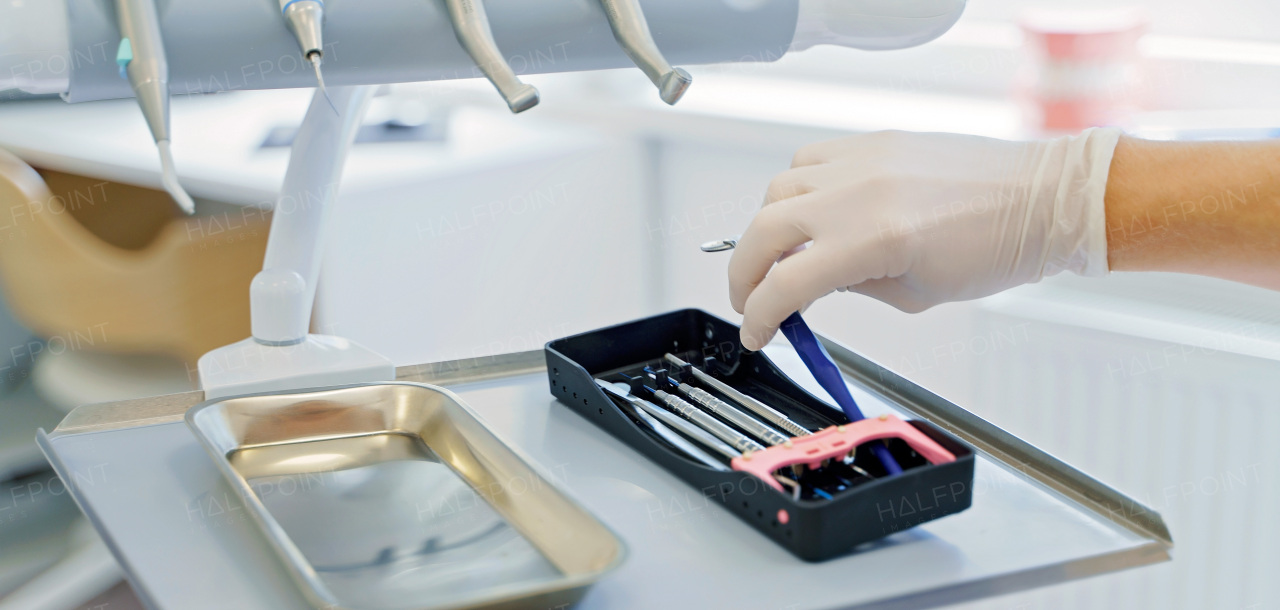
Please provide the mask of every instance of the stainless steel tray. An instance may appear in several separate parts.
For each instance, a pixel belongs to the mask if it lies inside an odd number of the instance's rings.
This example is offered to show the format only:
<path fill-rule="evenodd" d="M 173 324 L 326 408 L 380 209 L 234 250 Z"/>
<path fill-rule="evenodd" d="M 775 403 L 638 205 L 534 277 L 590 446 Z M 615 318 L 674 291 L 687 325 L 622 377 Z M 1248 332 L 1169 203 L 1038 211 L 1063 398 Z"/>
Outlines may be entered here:
<path fill-rule="evenodd" d="M 624 545 L 610 530 L 536 471 L 484 425 L 456 393 L 416 382 L 355 385 L 302 393 L 271 393 L 207 401 L 190 409 L 184 418 L 312 605 L 330 608 L 402 609 L 415 608 L 548 608 L 576 603 L 591 584 L 623 561 Z"/>
<path fill-rule="evenodd" d="M 577 608 L 584 610 L 645 607 L 670 609 L 721 607 L 814 610 L 837 608 L 924 608 L 959 603 L 1170 560 L 1171 540 L 1158 513 L 887 370 L 833 343 L 827 346 L 850 378 L 851 390 L 867 414 L 891 413 L 927 419 L 978 448 L 974 506 L 969 510 L 887 538 L 873 550 L 814 564 L 798 560 L 748 528 L 701 490 L 690 487 L 555 400 L 548 391 L 544 354 L 539 351 L 401 367 L 398 379 L 446 386 L 462 398 L 491 427 L 628 543 L 628 561 L 590 589 Z M 274 610 L 309 607 L 272 551 L 235 503 L 234 494 L 181 418 L 188 409 L 204 399 L 199 392 L 81 407 L 38 441 L 82 509 L 102 534 L 148 608 Z M 820 391 L 787 345 L 770 345 L 765 351 L 783 370 L 812 392 Z"/>

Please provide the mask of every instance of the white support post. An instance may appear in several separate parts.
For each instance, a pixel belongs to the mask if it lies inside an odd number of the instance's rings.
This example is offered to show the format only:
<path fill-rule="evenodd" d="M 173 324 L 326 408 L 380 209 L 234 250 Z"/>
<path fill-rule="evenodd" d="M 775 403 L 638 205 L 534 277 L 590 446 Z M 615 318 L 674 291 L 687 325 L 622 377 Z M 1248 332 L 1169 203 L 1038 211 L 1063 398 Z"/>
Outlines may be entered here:
<path fill-rule="evenodd" d="M 308 332 L 323 250 L 323 240 L 337 192 L 345 160 L 373 92 L 373 86 L 331 88 L 332 107 L 317 90 L 294 142 L 284 183 L 274 211 L 263 268 L 254 279 L 250 289 L 252 337 L 202 355 L 198 365 L 202 388 L 209 399 L 223 396 L 394 379 L 394 366 L 389 360 L 349 340 Z"/>

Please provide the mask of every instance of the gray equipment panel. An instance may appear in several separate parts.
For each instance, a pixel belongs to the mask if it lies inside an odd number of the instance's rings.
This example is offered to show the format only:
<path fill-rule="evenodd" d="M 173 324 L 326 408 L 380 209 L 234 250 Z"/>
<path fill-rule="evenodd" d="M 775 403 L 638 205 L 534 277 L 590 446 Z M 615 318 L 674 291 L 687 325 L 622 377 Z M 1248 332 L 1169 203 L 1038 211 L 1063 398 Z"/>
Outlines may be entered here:
<path fill-rule="evenodd" d="M 230 90 L 313 87 L 316 79 L 273 0 L 157 0 L 170 72 L 169 87 L 172 94 L 213 93 Z M 481 77 L 482 73 L 457 41 L 443 0 L 330 0 L 326 1 L 324 72 L 328 86 L 375 84 Z M 641 0 L 654 39 L 667 58 L 675 64 L 699 64 L 738 61 L 773 61 L 784 55 L 793 39 L 798 12 L 798 0 Z M 494 39 L 518 75 L 628 67 L 634 65 L 616 43 L 601 5 L 595 0 L 485 0 Z M 132 97 L 128 82 L 119 78 L 114 60 L 119 40 L 113 6 L 108 0 L 67 0 L 71 47 L 69 102 Z"/>

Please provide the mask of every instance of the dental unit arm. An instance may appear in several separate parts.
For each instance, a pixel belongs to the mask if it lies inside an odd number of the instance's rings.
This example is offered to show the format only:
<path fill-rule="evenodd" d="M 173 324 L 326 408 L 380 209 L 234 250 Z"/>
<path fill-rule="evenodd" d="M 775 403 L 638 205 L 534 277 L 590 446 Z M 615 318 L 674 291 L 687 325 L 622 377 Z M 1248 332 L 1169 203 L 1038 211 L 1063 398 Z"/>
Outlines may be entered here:
<path fill-rule="evenodd" d="M 967 0 L 537 0 L 466 0 L 472 10 L 470 23 L 451 18 L 449 3 L 465 0 L 371 0 L 356 2 L 304 0 L 321 11 L 306 11 L 323 21 L 323 40 L 309 44 L 289 32 L 279 0 L 222 0 L 214 5 L 193 0 L 140 0 L 157 5 L 169 71 L 168 89 L 175 94 L 224 92 L 230 90 L 314 87 L 316 80 L 300 47 L 321 45 L 327 85 L 333 86 L 410 82 L 479 77 L 505 64 L 513 73 L 530 74 L 619 68 L 639 64 L 652 79 L 680 82 L 672 65 L 776 60 L 786 53 L 825 44 L 868 50 L 898 49 L 922 44 L 940 36 L 958 20 Z M 115 51 L 120 38 L 111 5 L 75 0 L 47 0 L 40 2 L 0 3 L 0 26 L 16 34 L 0 38 L 0 88 L 43 94 L 60 93 L 69 102 L 130 97 L 134 92 L 116 76 L 116 66 L 102 55 Z"/>
<path fill-rule="evenodd" d="M 208 352 L 199 362 L 200 381 L 208 399 L 237 394 L 394 379 L 394 365 L 382 356 L 345 339 L 308 333 L 325 231 L 344 161 L 372 92 L 371 85 L 487 76 L 514 113 L 536 106 L 540 93 L 515 75 L 604 69 L 636 65 L 654 83 L 662 100 L 674 105 L 691 85 L 690 72 L 673 65 L 770 60 L 823 43 L 873 51 L 921 45 L 945 33 L 959 19 L 967 0 L 364 0 L 357 2 L 310 0 L 222 0 L 214 4 L 192 0 L 116 0 L 115 4 L 77 0 L 0 3 L 0 90 L 59 95 L 69 103 L 137 96 L 163 157 L 163 186 L 188 210 L 190 199 L 177 183 L 168 149 L 168 94 L 214 93 L 235 90 L 311 87 L 319 84 L 295 142 L 272 224 L 264 266 L 251 286 L 252 338 Z M 92 59 L 102 49 L 113 49 L 130 82 L 120 80 L 114 63 Z"/>
<path fill-rule="evenodd" d="M 331 99 L 317 89 L 292 146 L 289 164 L 272 219 L 263 268 L 250 284 L 251 338 L 207 352 L 198 362 L 200 382 L 207 399 L 241 394 L 395 379 L 394 365 L 384 357 L 344 338 L 308 333 L 319 274 L 324 240 L 345 161 L 374 88 L 370 86 L 333 87 Z"/>

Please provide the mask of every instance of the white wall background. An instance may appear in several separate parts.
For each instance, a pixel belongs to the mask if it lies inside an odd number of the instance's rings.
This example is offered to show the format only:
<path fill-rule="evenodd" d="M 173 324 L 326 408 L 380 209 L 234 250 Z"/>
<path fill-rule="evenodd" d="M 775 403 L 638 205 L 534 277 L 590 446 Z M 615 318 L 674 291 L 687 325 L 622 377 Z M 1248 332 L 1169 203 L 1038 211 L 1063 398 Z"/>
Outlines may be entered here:
<path fill-rule="evenodd" d="M 1028 1 L 1016 0 L 971 0 L 966 10 L 965 19 L 997 21 L 1011 21 L 1016 19 L 1022 11 L 1039 8 L 1063 9 L 1110 9 L 1119 6 L 1134 6 L 1144 8 L 1151 18 L 1151 31 L 1159 34 L 1185 36 L 1255 40 L 1274 42 L 1280 40 L 1280 34 L 1274 26 L 1280 21 L 1280 4 L 1266 0 L 1234 0 L 1226 2 L 1207 2 L 1195 0 L 1081 0 Z"/>

